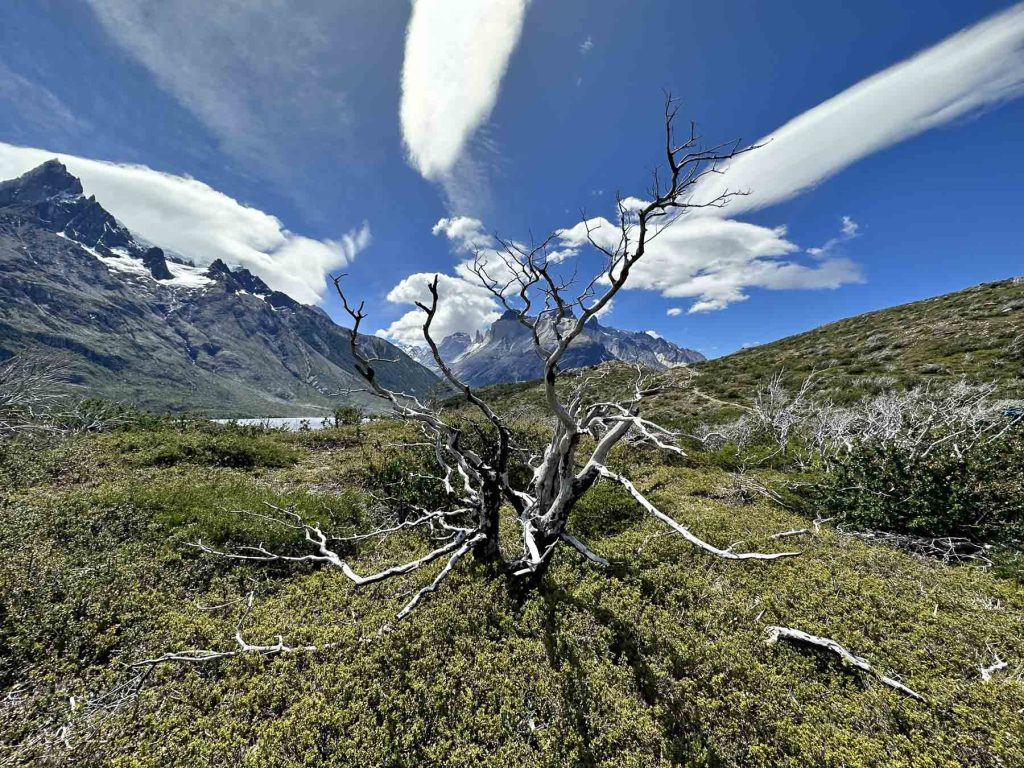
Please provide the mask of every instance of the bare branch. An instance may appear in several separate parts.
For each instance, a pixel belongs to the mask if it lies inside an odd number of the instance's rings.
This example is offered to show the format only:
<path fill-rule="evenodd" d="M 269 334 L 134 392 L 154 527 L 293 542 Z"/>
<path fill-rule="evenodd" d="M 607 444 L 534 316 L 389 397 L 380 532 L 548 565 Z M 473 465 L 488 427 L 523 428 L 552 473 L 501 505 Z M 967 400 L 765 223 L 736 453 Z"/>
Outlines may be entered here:
<path fill-rule="evenodd" d="M 927 702 L 923 696 L 900 682 L 879 672 L 865 659 L 855 655 L 843 646 L 830 638 L 813 635 L 797 629 L 778 626 L 770 626 L 765 629 L 768 635 L 767 644 L 773 644 L 782 639 L 823 648 L 832 652 L 839 656 L 845 664 L 873 676 L 886 685 L 920 702 Z"/>
<path fill-rule="evenodd" d="M 142 660 L 130 664 L 130 668 L 152 667 L 171 662 L 190 663 L 204 663 L 245 654 L 252 654 L 264 656 L 311 652 L 337 646 L 335 643 L 320 645 L 293 646 L 285 644 L 281 636 L 277 636 L 276 642 L 269 644 L 252 644 L 245 640 L 243 633 L 244 624 L 253 610 L 256 593 L 250 591 L 245 602 L 245 607 L 237 623 L 234 638 L 236 648 L 220 651 L 198 649 L 167 653 L 160 656 Z"/>
<path fill-rule="evenodd" d="M 589 560 L 603 567 L 609 567 L 610 564 L 608 560 L 595 553 L 586 545 L 576 537 L 564 531 L 561 535 L 561 539 L 568 543 L 580 552 L 585 557 Z"/>
<path fill-rule="evenodd" d="M 627 490 L 642 507 L 700 549 L 722 558 L 736 560 L 772 560 L 800 555 L 797 551 L 774 553 L 759 553 L 755 552 L 737 553 L 733 552 L 729 549 L 720 549 L 704 541 L 673 519 L 659 510 L 627 479 L 623 476 L 615 473 L 603 466 L 596 466 L 597 471 L 601 476 L 619 483 Z"/>

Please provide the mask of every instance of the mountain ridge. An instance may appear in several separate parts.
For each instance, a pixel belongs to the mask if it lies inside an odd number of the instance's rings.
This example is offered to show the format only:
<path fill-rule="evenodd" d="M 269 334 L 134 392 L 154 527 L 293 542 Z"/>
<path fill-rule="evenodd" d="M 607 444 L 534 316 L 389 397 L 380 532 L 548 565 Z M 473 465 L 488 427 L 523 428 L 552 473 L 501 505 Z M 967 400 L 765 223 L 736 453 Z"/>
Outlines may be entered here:
<path fill-rule="evenodd" d="M 487 329 L 474 335 L 459 331 L 446 337 L 437 345 L 442 358 L 462 381 L 472 386 L 483 386 L 532 380 L 542 376 L 541 359 L 536 350 L 532 331 L 511 311 L 507 311 Z M 704 356 L 694 350 L 681 347 L 660 337 L 641 331 L 627 331 L 601 325 L 596 318 L 590 318 L 580 335 L 569 347 L 561 365 L 563 369 L 581 368 L 616 360 L 658 370 L 705 361 Z M 536 318 L 526 318 L 537 330 L 542 343 L 547 349 L 556 343 L 554 320 L 548 317 Z M 432 370 L 437 370 L 432 354 L 425 346 L 407 349 L 413 358 Z"/>
<path fill-rule="evenodd" d="M 56 160 L 50 160 L 16 179 L 0 184 L 0 359 L 23 353 L 60 354 L 69 364 L 71 381 L 89 393 L 155 410 L 196 411 L 218 416 L 287 416 L 327 414 L 337 405 L 352 404 L 369 409 L 381 407 L 371 396 L 354 391 L 363 387 L 350 352 L 351 331 L 336 325 L 325 313 L 270 288 L 257 276 L 218 260 L 206 268 L 194 266 L 134 237 Z M 361 342 L 374 354 L 397 362 L 381 365 L 380 379 L 394 388 L 425 395 L 437 384 L 435 376 L 385 340 L 362 335 Z"/>

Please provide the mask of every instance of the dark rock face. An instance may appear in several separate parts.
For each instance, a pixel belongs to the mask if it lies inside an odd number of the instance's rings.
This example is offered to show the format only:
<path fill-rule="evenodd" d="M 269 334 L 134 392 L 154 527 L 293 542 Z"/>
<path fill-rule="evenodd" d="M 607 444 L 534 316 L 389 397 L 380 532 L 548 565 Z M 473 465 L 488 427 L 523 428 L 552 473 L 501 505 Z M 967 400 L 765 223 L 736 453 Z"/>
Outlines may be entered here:
<path fill-rule="evenodd" d="M 57 159 L 52 159 L 14 180 L 0 182 L 0 206 L 6 207 L 14 204 L 35 205 L 59 198 L 77 197 L 83 195 L 83 189 L 79 180 L 68 172 L 66 167 Z"/>
<path fill-rule="evenodd" d="M 0 183 L 0 208 L 11 215 L 21 215 L 48 231 L 61 233 L 70 239 L 103 252 L 109 252 L 113 249 L 123 249 L 140 259 L 144 249 L 134 241 L 129 231 L 104 209 L 94 198 L 85 196 L 80 181 L 69 173 L 63 164 L 53 159 L 15 179 Z"/>
<path fill-rule="evenodd" d="M 367 396 L 338 394 L 362 386 L 350 352 L 350 331 L 336 325 L 324 311 L 300 304 L 248 272 L 216 261 L 207 271 L 169 262 L 162 249 L 141 244 L 94 199 L 85 197 L 80 184 L 59 162 L 51 161 L 16 180 L 0 184 L 0 359 L 28 351 L 60 355 L 70 362 L 69 380 L 81 385 L 82 394 L 94 394 L 156 410 L 195 411 L 217 416 L 314 415 L 347 403 L 379 409 L 379 402 Z M 398 362 L 379 365 L 378 377 L 387 387 L 424 395 L 438 383 L 434 375 L 381 338 L 360 337 L 370 354 Z M 189 273 L 189 280 L 175 278 L 175 271 Z"/>
<path fill-rule="evenodd" d="M 157 247 L 153 247 L 144 252 L 142 258 L 142 262 L 149 270 L 154 279 L 159 280 L 170 280 L 174 278 L 168 267 L 163 250 Z"/>
<path fill-rule="evenodd" d="M 457 333 L 445 338 L 438 346 L 443 359 L 465 383 L 477 386 L 536 379 L 542 375 L 542 362 L 535 349 L 532 332 L 519 321 L 515 313 L 508 311 L 492 324 L 487 332 L 474 338 L 465 333 Z M 600 325 L 596 318 L 592 318 L 563 357 L 562 368 L 590 367 L 614 359 L 654 369 L 660 369 L 704 360 L 703 355 L 644 332 L 625 331 Z M 552 319 L 532 320 L 545 347 L 553 347 L 556 341 Z M 416 348 L 411 354 L 424 365 L 436 371 L 436 365 L 428 348 Z"/>
<path fill-rule="evenodd" d="M 244 292 L 263 297 L 271 296 L 275 292 L 267 286 L 265 282 L 244 268 L 231 270 L 222 260 L 217 259 L 208 267 L 207 276 L 221 284 L 226 291 L 233 293 Z"/>

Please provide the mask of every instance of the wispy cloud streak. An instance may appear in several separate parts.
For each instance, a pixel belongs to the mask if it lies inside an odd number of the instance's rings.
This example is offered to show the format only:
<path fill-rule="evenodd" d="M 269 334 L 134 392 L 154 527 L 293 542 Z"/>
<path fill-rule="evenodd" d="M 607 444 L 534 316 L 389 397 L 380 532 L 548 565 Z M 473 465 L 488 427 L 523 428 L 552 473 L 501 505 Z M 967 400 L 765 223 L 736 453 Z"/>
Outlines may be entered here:
<path fill-rule="evenodd" d="M 353 117 L 345 89 L 350 75 L 334 34 L 352 25 L 345 4 L 263 0 L 256 2 L 244 0 L 86 0 L 112 41 L 149 71 L 158 86 L 172 96 L 215 136 L 221 148 L 259 175 L 284 182 L 294 179 L 315 145 L 317 158 L 328 152 L 341 153 L 346 149 Z"/>
<path fill-rule="evenodd" d="M 729 216 L 779 203 L 812 188 L 862 158 L 925 131 L 999 105 L 1024 94 L 1024 3 L 1020 3 L 864 80 L 793 119 L 761 140 L 766 145 L 731 162 L 724 176 L 711 177 L 695 191 L 698 199 L 710 199 L 727 190 L 750 192 L 746 197 L 734 198 L 728 207 Z"/>

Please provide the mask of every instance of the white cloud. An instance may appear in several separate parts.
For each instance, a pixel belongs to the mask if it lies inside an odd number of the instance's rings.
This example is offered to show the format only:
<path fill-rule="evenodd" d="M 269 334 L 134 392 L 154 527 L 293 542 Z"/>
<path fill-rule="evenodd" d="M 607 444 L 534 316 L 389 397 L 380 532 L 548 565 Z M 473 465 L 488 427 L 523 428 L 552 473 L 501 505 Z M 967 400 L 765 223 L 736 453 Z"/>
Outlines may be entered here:
<path fill-rule="evenodd" d="M 443 234 L 454 243 L 456 250 L 463 252 L 472 252 L 476 250 L 493 247 L 493 239 L 484 229 L 484 225 L 479 219 L 463 216 L 448 218 L 441 218 L 432 229 L 432 234 L 436 235 Z"/>
<path fill-rule="evenodd" d="M 454 267 L 455 276 L 439 275 L 439 309 L 432 326 L 432 335 L 439 341 L 457 331 L 471 333 L 485 328 L 500 316 L 498 303 L 471 269 L 478 258 L 493 279 L 505 279 L 509 273 L 494 249 L 496 244 L 479 219 L 463 216 L 440 219 L 431 230 L 435 236 L 442 235 L 448 239 L 454 252 L 471 257 L 460 262 Z M 417 273 L 405 278 L 389 292 L 387 298 L 391 303 L 404 304 L 427 303 L 431 299 L 427 286 L 435 275 L 428 273 Z M 425 345 L 422 331 L 423 311 L 417 308 L 409 311 L 386 329 L 378 330 L 378 335 L 412 345 Z"/>
<path fill-rule="evenodd" d="M 486 230 L 480 219 L 463 216 L 440 219 L 432 229 L 432 234 L 445 236 L 451 244 L 452 252 L 469 257 L 457 262 L 453 269 L 454 275 L 439 275 L 439 308 L 431 331 L 437 341 L 457 331 L 471 333 L 484 329 L 500 316 L 501 307 L 474 270 L 483 267 L 487 277 L 499 284 L 513 280 L 515 276 L 497 251 L 498 243 Z M 427 285 L 435 275 L 428 273 L 417 273 L 404 279 L 386 296 L 390 302 L 402 304 L 426 303 L 430 297 Z M 410 311 L 378 334 L 407 344 L 424 345 L 421 328 L 424 318 L 422 311 L 417 308 Z M 548 257 L 552 263 L 559 263 L 577 254 L 577 249 L 571 247 L 550 250 Z M 613 309 L 610 302 L 599 316 L 605 315 Z"/>
<path fill-rule="evenodd" d="M 844 243 L 857 237 L 859 233 L 859 225 L 850 216 L 843 216 L 841 220 L 842 223 L 840 233 L 837 237 L 830 238 L 823 246 L 808 248 L 807 253 L 813 256 L 821 258 L 832 252 L 838 247 Z"/>
<path fill-rule="evenodd" d="M 474 288 L 482 288 L 481 279 L 475 270 L 482 267 L 487 277 L 500 283 L 508 282 L 516 277 L 516 273 L 508 268 L 506 261 L 498 251 L 498 243 L 492 236 L 486 233 L 483 223 L 475 218 L 461 216 L 450 218 L 443 218 L 431 229 L 434 236 L 444 234 L 452 244 L 453 251 L 470 257 L 456 265 L 454 272 Z M 571 248 L 549 253 L 549 258 L 556 263 L 576 254 Z"/>
<path fill-rule="evenodd" d="M 222 148 L 256 170 L 279 179 L 293 178 L 299 157 L 320 157 L 343 149 L 352 115 L 344 90 L 350 57 L 348 50 L 337 45 L 337 33 L 351 27 L 351 14 L 344 3 L 294 3 L 287 0 L 209 2 L 205 0 L 86 0 L 110 38 L 151 73 L 158 86 L 177 100 L 216 136 Z"/>
<path fill-rule="evenodd" d="M 957 34 L 907 60 L 869 77 L 783 125 L 764 139 L 768 144 L 733 161 L 723 176 L 707 177 L 695 192 L 695 200 L 709 200 L 726 191 L 749 191 L 749 196 L 733 198 L 728 207 L 729 216 L 779 203 L 815 186 L 863 157 L 920 133 L 1024 95 L 1024 2 Z"/>
<path fill-rule="evenodd" d="M 614 299 L 608 302 L 596 313 L 595 317 L 602 320 L 609 316 L 614 310 L 615 303 Z"/>
<path fill-rule="evenodd" d="M 588 36 L 580 45 L 580 51 L 583 56 L 587 54 L 594 48 L 594 43 L 592 37 Z"/>
<path fill-rule="evenodd" d="M 841 220 L 842 221 L 841 234 L 848 239 L 852 239 L 858 235 L 859 228 L 859 224 L 856 222 L 849 216 L 844 215 Z"/>
<path fill-rule="evenodd" d="M 230 265 L 247 267 L 273 287 L 304 303 L 317 303 L 326 292 L 325 275 L 351 261 L 371 240 L 368 223 L 336 240 L 316 240 L 288 231 L 276 217 L 243 204 L 197 180 L 164 173 L 143 166 L 117 164 L 0 143 L 0 179 L 13 178 L 51 158 L 59 157 L 73 174 L 81 178 L 86 194 L 93 194 L 101 204 L 132 231 L 152 243 L 177 252 L 204 266 L 219 258 Z"/>
<path fill-rule="evenodd" d="M 820 257 L 809 265 L 796 260 L 802 248 L 788 239 L 785 227 L 770 228 L 744 222 L 708 217 L 681 218 L 649 240 L 645 257 L 633 266 L 627 288 L 658 291 L 667 298 L 693 298 L 689 313 L 714 311 L 747 300 L 750 287 L 772 290 L 833 288 L 863 280 L 859 266 L 849 259 Z M 475 261 L 465 258 L 454 266 L 454 276 L 442 275 L 442 299 L 438 322 L 438 339 L 457 330 L 471 332 L 484 328 L 498 316 L 499 306 L 471 269 Z M 447 236 L 455 253 L 472 254 L 485 265 L 491 277 L 500 282 L 508 276 L 494 249 L 495 243 L 478 219 L 458 217 L 439 220 L 432 233 Z M 587 225 L 596 244 L 613 251 L 619 243 L 619 228 L 600 216 L 556 233 L 556 245 L 549 254 L 557 264 L 589 247 Z M 425 300 L 429 295 L 425 285 L 433 275 L 417 274 L 403 280 L 389 295 L 388 299 L 399 304 Z M 380 334 L 408 343 L 421 343 L 422 312 L 413 310 Z M 844 231 L 855 233 L 856 223 L 844 216 Z M 676 306 L 666 311 L 669 318 L 681 315 L 684 310 Z M 598 316 L 604 318 L 613 310 L 611 301 Z M 641 203 L 635 199 L 628 207 L 635 208 Z"/>
<path fill-rule="evenodd" d="M 661 339 L 663 338 L 660 334 L 653 330 L 648 330 L 644 332 L 652 338 L 657 339 Z"/>
<path fill-rule="evenodd" d="M 403 70 L 400 115 L 403 138 L 412 164 L 425 178 L 443 183 L 448 192 L 450 201 L 460 212 L 471 203 L 470 196 L 459 188 L 467 184 L 474 188 L 479 187 L 484 170 L 466 154 L 467 143 L 492 112 L 511 55 L 520 37 L 527 3 L 523 0 L 415 0 L 407 32 Z"/>
<path fill-rule="evenodd" d="M 475 285 L 463 279 L 441 274 L 438 283 L 439 305 L 431 327 L 431 335 L 437 342 L 456 332 L 471 333 L 486 327 L 500 316 L 496 303 L 490 293 L 480 285 Z M 422 329 L 426 314 L 417 308 L 408 312 L 385 329 L 378 331 L 377 335 L 407 344 L 420 346 L 425 344 Z M 392 289 L 387 296 L 388 301 L 398 304 L 414 304 L 420 302 L 429 305 L 431 298 L 428 286 L 435 276 L 430 273 L 419 273 L 408 276 Z"/>
<path fill-rule="evenodd" d="M 633 266 L 627 288 L 654 290 L 669 298 L 696 298 L 689 313 L 717 310 L 746 299 L 746 288 L 789 289 L 835 288 L 862 279 L 859 268 L 849 259 L 826 259 L 810 266 L 791 259 L 784 259 L 800 252 L 800 247 L 788 239 L 785 227 L 770 228 L 738 221 L 708 217 L 685 217 L 664 228 L 649 241 L 644 257 Z M 610 249 L 615 248 L 619 238 L 617 226 L 602 218 L 595 218 L 588 222 L 593 237 L 598 244 Z M 582 223 L 559 233 L 560 242 L 569 247 L 582 247 L 587 241 L 586 226 Z"/>

